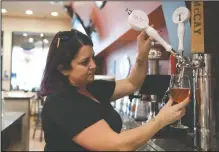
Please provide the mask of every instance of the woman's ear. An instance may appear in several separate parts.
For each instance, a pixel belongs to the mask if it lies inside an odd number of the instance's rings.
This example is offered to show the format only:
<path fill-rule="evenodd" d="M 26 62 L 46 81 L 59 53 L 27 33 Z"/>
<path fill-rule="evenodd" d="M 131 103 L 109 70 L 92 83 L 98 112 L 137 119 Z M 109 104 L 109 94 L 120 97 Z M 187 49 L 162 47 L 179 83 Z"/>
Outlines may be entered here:
<path fill-rule="evenodd" d="M 58 71 L 62 73 L 64 76 L 68 76 L 69 72 L 68 70 L 65 70 L 63 65 L 59 64 L 57 67 Z"/>

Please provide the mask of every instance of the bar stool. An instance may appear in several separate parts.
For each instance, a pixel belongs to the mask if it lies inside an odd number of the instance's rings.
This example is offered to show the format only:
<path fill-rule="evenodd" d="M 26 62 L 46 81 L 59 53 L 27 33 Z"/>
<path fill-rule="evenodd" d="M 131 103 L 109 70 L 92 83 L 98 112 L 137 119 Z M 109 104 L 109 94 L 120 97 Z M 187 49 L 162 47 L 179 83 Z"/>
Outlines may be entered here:
<path fill-rule="evenodd" d="M 41 117 L 41 113 L 43 108 L 44 102 L 44 98 L 39 96 L 38 94 L 40 104 L 39 104 L 38 108 L 38 112 L 35 126 L 33 134 L 33 140 L 35 138 L 36 130 L 39 129 L 40 131 L 40 142 L 42 142 L 43 135 L 43 131 Z"/>

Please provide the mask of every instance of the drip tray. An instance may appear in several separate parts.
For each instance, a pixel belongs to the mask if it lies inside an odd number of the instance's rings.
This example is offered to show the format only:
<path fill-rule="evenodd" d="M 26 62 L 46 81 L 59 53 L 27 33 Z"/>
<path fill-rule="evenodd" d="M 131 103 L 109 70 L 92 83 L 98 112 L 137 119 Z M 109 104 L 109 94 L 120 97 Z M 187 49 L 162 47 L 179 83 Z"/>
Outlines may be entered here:
<path fill-rule="evenodd" d="M 151 139 L 148 143 L 149 145 L 158 151 L 162 150 L 163 151 L 196 151 L 192 148 L 190 148 L 184 144 L 180 142 L 175 139 L 171 138 L 164 138 L 166 139 L 162 138 L 164 139 L 160 138 L 156 138 L 158 139 Z"/>

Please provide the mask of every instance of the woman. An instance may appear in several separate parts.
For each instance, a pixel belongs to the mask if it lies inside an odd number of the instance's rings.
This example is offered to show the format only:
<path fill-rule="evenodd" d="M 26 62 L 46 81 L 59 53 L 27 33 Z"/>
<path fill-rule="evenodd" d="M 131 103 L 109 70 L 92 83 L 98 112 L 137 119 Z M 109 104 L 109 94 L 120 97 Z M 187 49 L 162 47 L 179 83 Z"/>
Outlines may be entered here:
<path fill-rule="evenodd" d="M 75 30 L 71 30 L 57 33 L 52 42 L 49 51 L 44 75 L 41 86 L 41 94 L 47 97 L 42 113 L 42 121 L 46 144 L 45 150 L 57 150 L 64 151 L 64 150 L 75 151 L 84 150 L 101 151 L 105 150 L 110 151 L 118 151 L 122 150 L 129 151 L 135 150 L 144 144 L 157 133 L 160 129 L 184 116 L 185 112 L 185 106 L 189 103 L 188 99 L 181 103 L 173 106 L 171 100 L 166 104 L 155 118 L 142 126 L 127 131 L 121 132 L 122 125 L 122 121 L 119 115 L 113 108 L 109 102 L 135 92 L 140 87 L 144 80 L 147 72 L 148 55 L 150 47 L 150 39 L 146 37 L 145 31 L 139 35 L 137 40 L 138 44 L 138 51 L 135 65 L 129 76 L 126 79 L 114 81 L 94 80 L 94 76 L 96 68 L 94 57 L 94 52 L 92 48 L 93 44 L 89 37 Z"/>

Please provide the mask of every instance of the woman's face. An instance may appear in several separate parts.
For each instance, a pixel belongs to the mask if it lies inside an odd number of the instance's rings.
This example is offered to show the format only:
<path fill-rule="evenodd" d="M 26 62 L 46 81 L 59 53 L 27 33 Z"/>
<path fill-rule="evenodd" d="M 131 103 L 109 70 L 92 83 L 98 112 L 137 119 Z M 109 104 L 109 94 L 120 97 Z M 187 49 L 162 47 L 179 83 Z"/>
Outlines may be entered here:
<path fill-rule="evenodd" d="M 79 51 L 75 57 L 72 61 L 71 63 L 71 67 L 72 67 L 68 74 L 69 80 L 77 85 L 85 85 L 90 82 L 94 80 L 94 77 L 96 69 L 96 65 L 94 59 L 94 52 L 91 46 L 87 45 L 85 45 L 81 47 Z"/>

